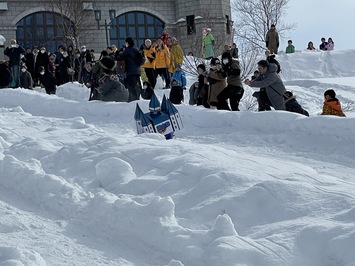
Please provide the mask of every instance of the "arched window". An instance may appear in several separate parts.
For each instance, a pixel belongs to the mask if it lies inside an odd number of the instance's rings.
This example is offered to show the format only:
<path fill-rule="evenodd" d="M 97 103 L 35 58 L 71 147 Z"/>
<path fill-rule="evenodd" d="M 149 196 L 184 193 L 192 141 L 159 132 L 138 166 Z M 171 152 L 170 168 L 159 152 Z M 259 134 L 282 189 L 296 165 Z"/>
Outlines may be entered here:
<path fill-rule="evenodd" d="M 62 44 L 72 44 L 71 36 L 73 36 L 74 28 L 71 24 L 70 19 L 64 18 L 59 14 L 52 12 L 37 12 L 27 16 L 20 20 L 17 24 L 16 39 L 19 44 L 24 47 L 45 46 L 47 50 L 52 52 L 56 51 L 58 46 Z M 66 33 L 65 30 L 66 28 L 68 29 Z"/>
<path fill-rule="evenodd" d="M 163 30 L 165 26 L 164 22 L 155 16 L 145 12 L 134 11 L 136 12 L 131 12 L 125 13 L 117 17 L 115 23 L 110 22 L 110 40 L 111 44 L 115 44 L 119 48 L 125 45 L 125 37 L 132 37 L 135 41 L 137 47 L 139 48 L 144 42 L 144 40 L 148 38 L 152 40 L 152 41 L 160 37 Z"/>

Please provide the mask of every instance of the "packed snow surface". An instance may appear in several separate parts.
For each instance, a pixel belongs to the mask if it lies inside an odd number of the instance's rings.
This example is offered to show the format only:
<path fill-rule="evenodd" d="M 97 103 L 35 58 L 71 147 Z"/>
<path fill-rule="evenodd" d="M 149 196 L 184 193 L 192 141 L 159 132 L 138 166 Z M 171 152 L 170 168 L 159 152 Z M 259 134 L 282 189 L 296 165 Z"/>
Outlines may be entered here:
<path fill-rule="evenodd" d="M 167 141 L 159 134 L 136 135 L 133 118 L 136 103 L 119 103 L 87 102 L 88 90 L 78 84 L 67 84 L 59 88 L 57 96 L 43 94 L 43 90 L 2 89 L 0 95 L 0 266 L 120 265 L 217 266 L 247 265 L 264 266 L 293 265 L 298 266 L 355 265 L 355 115 L 354 111 L 355 89 L 354 50 L 327 52 L 304 52 L 277 56 L 283 68 L 282 77 L 288 89 L 293 91 L 304 108 L 310 112 L 310 118 L 293 113 L 272 111 L 260 113 L 246 110 L 251 100 L 251 89 L 246 87 L 246 95 L 241 105 L 242 112 L 231 112 L 211 110 L 185 104 L 178 106 L 185 128 L 175 134 L 177 138 Z M 331 88 L 335 90 L 345 109 L 346 118 L 320 116 L 324 91 Z M 138 101 L 144 111 L 148 111 L 148 101 Z M 157 90 L 159 100 L 169 91 Z"/>

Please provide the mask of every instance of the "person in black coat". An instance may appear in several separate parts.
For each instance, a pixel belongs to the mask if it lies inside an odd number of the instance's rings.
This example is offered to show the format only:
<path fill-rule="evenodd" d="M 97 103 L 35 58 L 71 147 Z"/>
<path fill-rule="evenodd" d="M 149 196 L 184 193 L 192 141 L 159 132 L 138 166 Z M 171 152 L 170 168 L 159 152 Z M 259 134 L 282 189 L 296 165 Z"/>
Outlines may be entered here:
<path fill-rule="evenodd" d="M 140 80 L 141 70 L 141 66 L 144 62 L 142 54 L 139 51 L 135 46 L 133 38 L 129 37 L 125 39 L 126 43 L 126 48 L 117 56 L 117 60 L 124 60 L 125 62 L 126 80 L 127 88 L 129 92 L 129 96 L 128 103 L 135 100 L 139 100 L 141 89 Z"/>
<path fill-rule="evenodd" d="M 11 40 L 10 43 L 10 47 L 5 48 L 4 54 L 9 57 L 9 68 L 11 73 L 12 79 L 10 86 L 14 88 L 17 88 L 19 84 L 20 71 L 21 59 L 21 55 L 25 54 L 26 51 L 22 47 L 17 44 L 16 40 Z"/>
<path fill-rule="evenodd" d="M 11 76 L 7 63 L 5 62 L 0 61 L 0 88 L 7 88 L 10 82 Z"/>
<path fill-rule="evenodd" d="M 283 96 L 284 96 L 286 111 L 298 113 L 306 116 L 309 117 L 309 113 L 305 110 L 302 107 L 298 102 L 292 92 L 288 91 L 286 91 Z"/>
<path fill-rule="evenodd" d="M 39 73 L 39 68 L 42 67 L 47 71 L 49 68 L 49 56 L 47 52 L 45 47 L 41 47 L 36 59 L 35 69 L 36 73 Z M 39 79 L 39 76 L 38 77 Z"/>
<path fill-rule="evenodd" d="M 281 68 L 280 64 L 275 58 L 276 55 L 275 54 L 271 54 L 269 50 L 267 50 L 265 51 L 266 59 L 269 63 L 270 64 L 272 63 L 276 65 L 277 67 L 276 73 L 279 74 L 281 72 Z"/>
<path fill-rule="evenodd" d="M 32 48 L 26 48 L 25 61 L 25 65 L 26 63 L 27 71 L 32 75 L 30 76 L 34 77 L 35 65 L 35 56 L 31 49 Z"/>
<path fill-rule="evenodd" d="M 40 66 L 39 69 L 39 77 L 40 81 L 44 87 L 47 94 L 56 94 L 56 88 L 57 88 L 56 84 L 56 80 L 53 74 L 52 74 L 46 69 L 42 66 Z"/>
<path fill-rule="evenodd" d="M 71 60 L 69 56 L 67 51 L 64 51 L 62 55 L 63 56 L 61 61 L 59 64 L 59 71 L 61 75 L 62 83 L 63 84 L 67 83 L 71 80 L 70 79 L 69 71 L 72 69 Z"/>

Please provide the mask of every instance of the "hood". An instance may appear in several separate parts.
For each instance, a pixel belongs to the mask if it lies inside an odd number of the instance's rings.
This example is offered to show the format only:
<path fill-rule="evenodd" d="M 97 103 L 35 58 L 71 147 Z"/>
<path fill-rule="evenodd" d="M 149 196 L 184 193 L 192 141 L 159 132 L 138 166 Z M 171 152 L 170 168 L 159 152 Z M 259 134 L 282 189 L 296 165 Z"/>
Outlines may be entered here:
<path fill-rule="evenodd" d="M 325 101 L 325 103 L 332 107 L 334 109 L 338 111 L 341 111 L 341 105 L 338 99 L 334 98 L 336 99 L 330 99 L 332 100 Z"/>

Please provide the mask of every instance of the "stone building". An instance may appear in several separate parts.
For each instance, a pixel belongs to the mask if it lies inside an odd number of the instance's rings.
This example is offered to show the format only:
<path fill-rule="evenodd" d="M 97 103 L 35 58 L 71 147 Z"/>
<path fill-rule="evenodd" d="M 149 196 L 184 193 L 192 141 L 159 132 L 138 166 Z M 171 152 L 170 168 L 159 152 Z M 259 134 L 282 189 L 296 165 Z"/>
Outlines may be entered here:
<path fill-rule="evenodd" d="M 144 1 L 132 0 L 128 1 L 120 0 L 39 0 L 35 1 L 21 0 L 10 0 L 6 1 L 0 0 L 0 35 L 6 37 L 5 48 L 8 44 L 10 39 L 17 39 L 18 43 L 24 47 L 44 46 L 51 51 L 55 51 L 59 44 L 71 42 L 78 46 L 85 44 L 89 49 L 93 49 L 98 52 L 106 48 L 107 44 L 114 44 L 118 47 L 124 45 L 124 39 L 129 36 L 133 37 L 136 41 L 138 46 L 142 44 L 145 38 L 155 39 L 160 36 L 165 27 L 168 31 L 170 36 L 176 36 L 186 53 L 191 51 L 195 54 L 201 54 L 203 28 L 211 28 L 216 40 L 216 51 L 221 52 L 224 44 L 230 44 L 232 27 L 230 0 L 154 0 Z M 71 11 L 67 10 L 70 2 L 79 3 Z M 0 60 L 3 56 L 3 52 L 1 51 Z M 78 34 L 78 31 L 85 34 Z"/>

